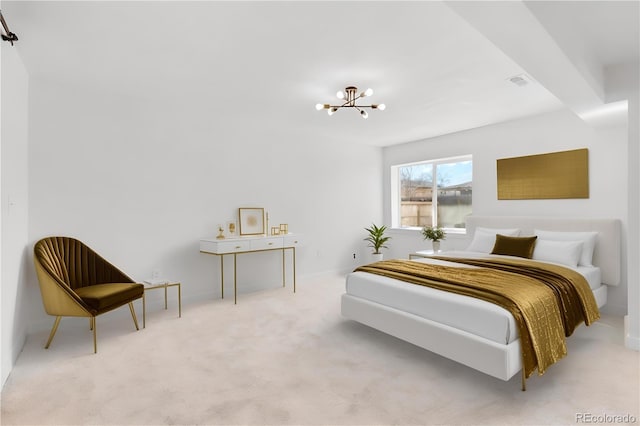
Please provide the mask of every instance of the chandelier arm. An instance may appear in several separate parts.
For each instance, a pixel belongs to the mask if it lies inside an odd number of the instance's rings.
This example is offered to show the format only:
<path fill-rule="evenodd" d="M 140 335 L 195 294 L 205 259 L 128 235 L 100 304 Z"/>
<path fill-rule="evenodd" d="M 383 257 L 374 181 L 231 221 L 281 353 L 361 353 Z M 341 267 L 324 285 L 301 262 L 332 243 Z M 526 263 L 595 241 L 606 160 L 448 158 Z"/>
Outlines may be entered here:
<path fill-rule="evenodd" d="M 4 17 L 0 10 L 0 24 L 1 24 L 4 31 L 4 32 L 1 36 L 2 40 L 7 41 L 9 41 L 12 46 L 14 41 L 18 41 L 18 38 L 16 34 L 12 33 L 9 29 Z"/>
<path fill-rule="evenodd" d="M 348 103 L 344 103 L 346 104 L 338 105 L 329 105 L 329 108 L 325 108 L 325 109 L 334 108 L 357 108 L 355 109 L 364 108 L 372 108 L 373 110 L 373 105 L 348 105 Z"/>

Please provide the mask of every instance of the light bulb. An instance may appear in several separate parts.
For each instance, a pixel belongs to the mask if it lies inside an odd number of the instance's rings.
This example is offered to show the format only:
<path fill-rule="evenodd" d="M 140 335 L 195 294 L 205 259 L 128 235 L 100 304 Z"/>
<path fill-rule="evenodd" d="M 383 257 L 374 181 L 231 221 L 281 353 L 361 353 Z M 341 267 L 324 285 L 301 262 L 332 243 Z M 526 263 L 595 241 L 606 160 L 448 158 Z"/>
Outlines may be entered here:
<path fill-rule="evenodd" d="M 367 119 L 368 117 L 368 113 L 366 111 L 362 110 L 361 109 L 361 114 L 362 118 Z"/>
<path fill-rule="evenodd" d="M 340 91 L 339 90 L 336 94 L 336 96 L 340 99 L 344 99 L 345 97 L 345 96 L 344 92 Z"/>
<path fill-rule="evenodd" d="M 315 110 L 320 110 L 324 109 L 324 104 L 318 104 L 320 103 L 316 104 L 315 108 L 317 109 Z"/>
<path fill-rule="evenodd" d="M 337 108 L 335 107 L 331 108 L 329 108 L 328 111 L 328 115 L 330 115 L 330 116 L 334 114 L 337 110 Z"/>
<path fill-rule="evenodd" d="M 364 96 L 371 96 L 373 94 L 373 90 L 370 88 L 369 88 L 364 92 Z"/>
<path fill-rule="evenodd" d="M 377 109 L 381 110 L 385 110 L 386 109 L 386 105 L 384 104 L 379 104 L 377 107 Z"/>

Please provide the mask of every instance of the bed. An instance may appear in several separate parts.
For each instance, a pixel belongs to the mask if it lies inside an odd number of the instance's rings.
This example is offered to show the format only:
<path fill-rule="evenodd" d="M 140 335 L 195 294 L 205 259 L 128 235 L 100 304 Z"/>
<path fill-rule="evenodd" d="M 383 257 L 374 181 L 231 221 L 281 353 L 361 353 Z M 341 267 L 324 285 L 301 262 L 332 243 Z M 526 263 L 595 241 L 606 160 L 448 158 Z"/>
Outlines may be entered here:
<path fill-rule="evenodd" d="M 526 390 L 520 339 L 513 315 L 501 307 L 486 301 L 404 282 L 393 278 L 358 271 L 349 274 L 346 279 L 346 292 L 342 295 L 341 308 L 343 316 L 399 338 L 494 377 L 507 381 L 522 370 L 522 389 Z M 537 261 L 560 263 L 554 256 L 567 256 L 569 244 L 573 242 L 571 235 L 591 235 L 592 246 L 591 265 L 583 265 L 583 252 L 587 253 L 589 249 L 573 251 L 573 260 L 577 258 L 576 265 L 567 266 L 585 277 L 599 308 L 606 304 L 608 286 L 617 286 L 620 280 L 620 222 L 615 219 L 586 219 L 519 217 L 469 216 L 466 223 L 471 243 L 467 250 L 458 252 L 442 252 L 442 256 L 481 258 L 502 257 L 489 254 L 479 241 L 488 244 L 485 233 L 492 230 L 516 230 L 518 236 L 543 235 L 536 242 L 541 248 Z M 543 239 L 561 241 L 552 245 L 556 253 L 553 257 L 545 256 L 549 243 L 543 243 Z M 413 261 L 447 265 L 447 261 L 428 259 L 413 259 Z M 579 248 L 589 245 L 583 241 Z"/>

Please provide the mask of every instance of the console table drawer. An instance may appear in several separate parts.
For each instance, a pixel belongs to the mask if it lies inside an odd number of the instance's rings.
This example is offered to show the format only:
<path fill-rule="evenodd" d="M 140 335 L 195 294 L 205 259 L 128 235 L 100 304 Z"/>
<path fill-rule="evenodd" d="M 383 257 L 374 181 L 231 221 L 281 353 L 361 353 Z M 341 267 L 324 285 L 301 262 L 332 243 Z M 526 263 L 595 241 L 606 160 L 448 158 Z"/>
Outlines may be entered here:
<path fill-rule="evenodd" d="M 251 249 L 251 241 L 241 241 L 237 240 L 229 241 L 210 241 L 202 240 L 200 246 L 200 251 L 205 252 L 217 254 L 250 251 Z"/>
<path fill-rule="evenodd" d="M 296 235 L 285 235 L 283 238 L 284 247 L 296 247 L 300 245 L 302 241 L 301 240 L 300 236 Z"/>
<path fill-rule="evenodd" d="M 259 239 L 251 239 L 251 250 L 259 250 L 278 249 L 283 247 L 283 238 L 281 237 L 269 238 L 271 237 L 267 237 Z"/>

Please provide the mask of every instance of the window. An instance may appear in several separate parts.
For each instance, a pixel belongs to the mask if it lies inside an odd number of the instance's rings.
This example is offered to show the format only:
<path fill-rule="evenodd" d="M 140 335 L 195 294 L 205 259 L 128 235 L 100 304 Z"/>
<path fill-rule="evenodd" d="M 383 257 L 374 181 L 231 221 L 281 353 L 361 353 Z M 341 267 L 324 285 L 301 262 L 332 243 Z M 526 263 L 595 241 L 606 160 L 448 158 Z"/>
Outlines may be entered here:
<path fill-rule="evenodd" d="M 465 228 L 465 218 L 472 213 L 472 156 L 459 157 L 392 166 L 391 170 L 393 210 L 392 217 L 394 227 L 406 228 L 415 227 L 422 227 L 426 225 L 436 225 L 445 228 Z"/>

